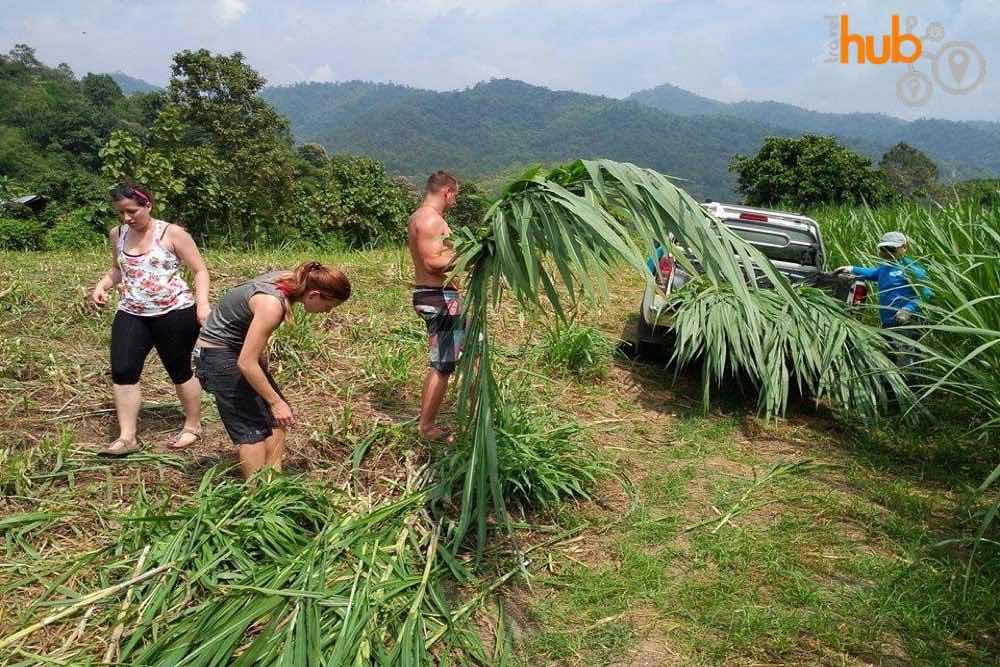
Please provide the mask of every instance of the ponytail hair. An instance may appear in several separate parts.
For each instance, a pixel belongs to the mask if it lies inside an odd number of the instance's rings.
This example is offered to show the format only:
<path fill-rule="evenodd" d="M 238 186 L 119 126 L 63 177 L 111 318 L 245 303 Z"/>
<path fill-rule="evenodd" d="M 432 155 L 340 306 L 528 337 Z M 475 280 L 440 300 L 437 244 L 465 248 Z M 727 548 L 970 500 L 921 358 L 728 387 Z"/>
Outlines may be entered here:
<path fill-rule="evenodd" d="M 305 294 L 313 290 L 320 292 L 326 298 L 342 302 L 348 300 L 351 294 L 351 286 L 349 280 L 343 272 L 335 268 L 329 268 L 317 261 L 308 261 L 299 265 L 291 272 L 281 277 L 275 282 L 286 294 L 289 300 L 293 302 L 301 301 Z"/>

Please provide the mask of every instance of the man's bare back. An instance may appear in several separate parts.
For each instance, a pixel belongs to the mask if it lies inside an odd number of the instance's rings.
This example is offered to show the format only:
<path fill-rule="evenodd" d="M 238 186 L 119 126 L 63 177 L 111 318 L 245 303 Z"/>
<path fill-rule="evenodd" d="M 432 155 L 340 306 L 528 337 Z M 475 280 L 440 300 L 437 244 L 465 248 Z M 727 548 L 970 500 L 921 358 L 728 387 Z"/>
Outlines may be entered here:
<path fill-rule="evenodd" d="M 443 215 L 457 204 L 458 181 L 447 172 L 437 171 L 429 177 L 422 205 L 410 216 L 408 227 L 408 245 L 414 265 L 415 275 L 412 303 L 415 312 L 427 326 L 429 349 L 429 367 L 423 383 L 418 430 L 422 436 L 431 440 L 452 442 L 454 437 L 435 423 L 447 389 L 450 376 L 456 370 L 464 338 L 464 319 L 455 281 L 447 282 L 447 276 L 454 266 L 455 254 L 451 242 L 446 240 L 451 233 Z"/>
<path fill-rule="evenodd" d="M 414 265 L 415 276 L 414 281 L 416 285 L 440 287 L 445 285 L 447 274 L 451 268 L 454 260 L 454 251 L 450 242 L 446 240 L 450 233 L 450 228 L 440 213 L 434 208 L 428 205 L 422 205 L 411 215 L 408 225 L 408 245 Z"/>

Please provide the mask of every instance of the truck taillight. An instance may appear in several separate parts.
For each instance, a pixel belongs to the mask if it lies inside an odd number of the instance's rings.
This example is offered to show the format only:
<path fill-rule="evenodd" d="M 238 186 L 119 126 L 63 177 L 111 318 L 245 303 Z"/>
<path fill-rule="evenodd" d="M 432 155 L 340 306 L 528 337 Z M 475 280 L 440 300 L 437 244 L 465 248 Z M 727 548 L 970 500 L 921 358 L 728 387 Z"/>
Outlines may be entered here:
<path fill-rule="evenodd" d="M 660 257 L 659 264 L 659 270 L 664 281 L 669 280 L 674 270 L 674 262 L 672 258 L 668 256 Z"/>
<path fill-rule="evenodd" d="M 852 284 L 849 294 L 849 305 L 856 306 L 864 302 L 867 296 L 867 287 L 862 281 L 857 281 Z"/>
<path fill-rule="evenodd" d="M 739 219 L 744 220 L 762 222 L 767 222 L 769 218 L 766 215 L 746 212 L 741 212 L 739 218 Z"/>

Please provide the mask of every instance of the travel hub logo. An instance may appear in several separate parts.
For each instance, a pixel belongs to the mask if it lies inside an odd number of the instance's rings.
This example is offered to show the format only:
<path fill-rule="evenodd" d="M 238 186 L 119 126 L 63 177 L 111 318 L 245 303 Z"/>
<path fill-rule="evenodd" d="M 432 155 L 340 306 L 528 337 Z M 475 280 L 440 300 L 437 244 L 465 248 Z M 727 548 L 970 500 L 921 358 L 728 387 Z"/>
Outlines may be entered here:
<path fill-rule="evenodd" d="M 868 65 L 902 64 L 907 67 L 896 82 L 896 93 L 901 102 L 912 107 L 922 106 L 933 94 L 935 86 L 948 94 L 963 95 L 973 92 L 984 82 L 986 74 L 986 60 L 974 44 L 966 41 L 950 41 L 942 43 L 934 52 L 924 47 L 927 43 L 944 42 L 945 28 L 938 22 L 929 23 L 921 36 L 916 34 L 919 18 L 912 16 L 906 17 L 904 27 L 899 15 L 891 15 L 889 34 L 877 35 L 853 33 L 848 15 L 826 16 L 829 28 L 826 63 Z M 916 66 L 922 59 L 930 61 L 930 76 L 918 70 Z"/>
<path fill-rule="evenodd" d="M 840 15 L 840 40 L 839 47 L 840 63 L 845 64 L 850 63 L 850 46 L 857 46 L 857 61 L 860 65 L 868 62 L 875 64 L 883 64 L 887 62 L 912 64 L 919 58 L 923 50 L 923 45 L 921 40 L 912 34 L 900 32 L 900 17 L 896 15 L 891 16 L 891 35 L 881 35 L 882 49 L 880 54 L 876 55 L 874 35 L 863 36 L 859 34 L 850 34 L 849 29 L 849 19 L 847 15 Z M 907 42 L 913 45 L 912 55 L 904 56 L 901 52 L 901 46 Z"/>

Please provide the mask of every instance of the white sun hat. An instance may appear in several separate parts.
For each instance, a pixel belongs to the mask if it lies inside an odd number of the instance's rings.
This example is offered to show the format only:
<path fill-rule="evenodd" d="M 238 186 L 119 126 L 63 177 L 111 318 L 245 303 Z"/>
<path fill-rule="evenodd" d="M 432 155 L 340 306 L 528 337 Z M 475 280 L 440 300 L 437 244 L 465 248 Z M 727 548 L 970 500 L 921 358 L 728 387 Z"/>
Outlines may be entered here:
<path fill-rule="evenodd" d="M 900 232 L 893 231 L 887 233 L 882 236 L 878 244 L 878 248 L 891 248 L 895 249 L 907 244 L 907 238 Z"/>

